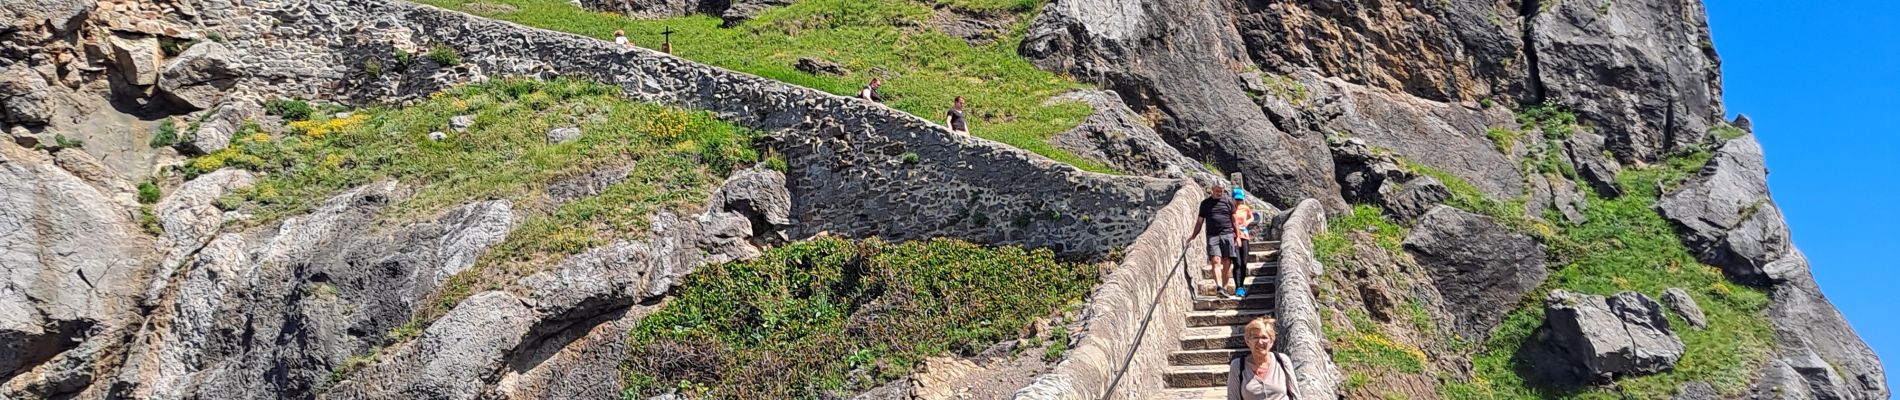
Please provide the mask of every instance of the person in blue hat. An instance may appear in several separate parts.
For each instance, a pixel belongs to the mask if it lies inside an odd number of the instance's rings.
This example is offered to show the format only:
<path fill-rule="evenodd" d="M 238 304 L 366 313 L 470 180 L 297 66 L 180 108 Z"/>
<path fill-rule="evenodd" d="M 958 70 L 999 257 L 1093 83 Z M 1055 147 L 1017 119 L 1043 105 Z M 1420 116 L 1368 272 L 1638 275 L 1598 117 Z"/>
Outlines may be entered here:
<path fill-rule="evenodd" d="M 1235 242 L 1239 251 L 1232 264 L 1233 273 L 1231 275 L 1235 289 L 1233 293 L 1235 297 L 1246 297 L 1245 280 L 1247 276 L 1247 262 L 1248 244 L 1252 239 L 1250 229 L 1256 219 L 1254 211 L 1246 202 L 1245 192 L 1239 188 L 1233 188 L 1232 193 L 1234 204 L 1233 218 L 1235 229 Z"/>

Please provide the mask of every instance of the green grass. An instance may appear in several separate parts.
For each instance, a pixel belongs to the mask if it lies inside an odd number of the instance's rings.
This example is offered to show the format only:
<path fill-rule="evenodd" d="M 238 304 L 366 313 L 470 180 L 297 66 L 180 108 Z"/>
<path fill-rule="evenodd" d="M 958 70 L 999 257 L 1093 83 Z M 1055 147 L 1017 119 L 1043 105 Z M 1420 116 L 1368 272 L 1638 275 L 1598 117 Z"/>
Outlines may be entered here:
<path fill-rule="evenodd" d="M 1672 226 L 1651 208 L 1658 195 L 1655 185 L 1681 179 L 1709 159 L 1704 154 L 1694 153 L 1673 158 L 1670 162 L 1647 169 L 1625 171 L 1618 179 L 1627 195 L 1610 200 L 1592 195 L 1585 224 L 1562 227 L 1561 236 L 1584 247 L 1568 264 L 1558 266 L 1544 286 L 1526 297 L 1526 304 L 1509 315 L 1474 359 L 1475 380 L 1441 386 L 1441 395 L 1448 398 L 1570 398 L 1589 399 L 1670 397 L 1680 384 L 1690 381 L 1708 382 L 1726 397 L 1739 395 L 1773 346 L 1773 330 L 1763 314 L 1769 299 L 1761 290 L 1727 283 L 1718 269 L 1698 263 L 1679 240 Z M 1514 354 L 1527 344 L 1543 318 L 1541 300 L 1544 294 L 1557 288 L 1606 296 L 1632 290 L 1657 298 L 1667 287 L 1685 287 L 1708 314 L 1711 326 L 1706 330 L 1693 330 L 1677 315 L 1670 314 L 1672 326 L 1686 344 L 1685 355 L 1671 373 L 1618 379 L 1617 388 L 1556 388 L 1528 380 L 1528 366 Z"/>
<path fill-rule="evenodd" d="M 264 224 L 304 212 L 345 189 L 392 179 L 415 189 L 391 205 L 380 217 L 389 224 L 413 221 L 472 200 L 510 199 L 524 219 L 508 237 L 426 301 L 413 324 L 418 329 L 474 291 L 503 287 L 568 255 L 617 240 L 642 238 L 648 230 L 648 215 L 663 209 L 685 210 L 702 205 L 714 187 L 732 170 L 758 161 L 751 142 L 757 134 L 719 121 L 709 114 L 628 101 L 615 86 L 572 80 L 503 79 L 447 90 L 415 105 L 398 108 L 379 107 L 357 110 L 346 118 L 324 117 L 290 123 L 290 134 L 279 137 L 247 124 L 226 150 L 192 159 L 183 169 L 189 175 L 230 167 L 265 172 L 255 185 L 219 202 L 220 209 L 241 208 L 255 216 L 245 223 Z M 608 187 L 598 196 L 556 205 L 540 189 L 552 182 L 591 171 L 631 165 L 630 179 Z M 429 132 L 445 130 L 449 117 L 473 114 L 475 125 L 440 142 L 428 139 Z M 549 145 L 544 136 L 551 129 L 570 126 L 582 129 L 581 139 Z M 300 102 L 283 101 L 284 109 L 301 111 Z"/>
<path fill-rule="evenodd" d="M 1547 139 L 1559 141 L 1567 139 L 1582 129 L 1575 114 L 1565 107 L 1551 103 L 1547 103 L 1542 105 L 1532 106 L 1519 111 L 1517 117 L 1523 129 L 1541 129 Z"/>
<path fill-rule="evenodd" d="M 137 187 L 137 201 L 141 204 L 151 205 L 159 201 L 162 195 L 161 190 L 155 182 L 151 180 L 147 180 L 139 183 Z"/>
<path fill-rule="evenodd" d="M 1490 128 L 1486 133 L 1487 138 L 1491 140 L 1498 151 L 1508 156 L 1512 155 L 1515 150 L 1516 143 L 1522 137 L 1523 133 L 1515 129 L 1501 128 Z"/>
<path fill-rule="evenodd" d="M 1333 361 L 1344 370 L 1363 374 L 1368 371 L 1387 373 L 1422 373 L 1426 367 L 1427 357 L 1421 349 L 1392 339 L 1360 309 L 1347 310 L 1349 325 L 1344 327 L 1322 326 L 1327 338 L 1331 343 Z"/>
<path fill-rule="evenodd" d="M 1391 221 L 1384 216 L 1382 210 L 1376 206 L 1363 204 L 1355 206 L 1351 214 L 1336 217 L 1329 222 L 1327 229 L 1314 237 L 1314 248 L 1316 258 L 1326 265 L 1338 268 L 1349 268 L 1346 261 L 1353 249 L 1352 241 L 1348 234 L 1352 232 L 1362 232 L 1369 233 L 1382 249 L 1395 256 L 1403 254 L 1401 245 L 1408 231 L 1405 227 Z"/>
<path fill-rule="evenodd" d="M 764 12 L 759 18 L 725 29 L 718 17 L 699 15 L 648 21 L 579 9 L 564 0 L 486 0 L 515 7 L 518 11 L 483 15 L 547 29 L 609 39 L 615 30 L 625 30 L 637 45 L 658 49 L 663 29 L 671 29 L 675 56 L 840 95 L 853 95 L 873 77 L 872 70 L 885 71 L 883 93 L 890 107 L 939 122 L 955 96 L 967 97 L 975 135 L 1021 148 L 1091 171 L 1114 173 L 1111 168 L 1055 148 L 1048 140 L 1073 127 L 1092 113 L 1091 107 L 1075 101 L 1043 105 L 1050 97 L 1085 86 L 1062 76 L 1037 69 L 1015 53 L 1030 18 L 1043 0 L 933 0 L 952 7 L 1022 15 L 1005 39 L 981 47 L 928 28 L 933 2 L 922 0 L 884 1 L 836 0 L 808 0 Z M 847 76 L 811 75 L 791 67 L 799 57 L 811 57 L 837 62 L 855 72 Z M 418 0 L 424 4 L 466 11 L 464 0 Z"/>
<path fill-rule="evenodd" d="M 1732 140 L 1747 135 L 1748 132 L 1738 127 L 1732 125 L 1726 122 L 1718 122 L 1710 127 L 1710 133 L 1714 136 L 1722 140 Z"/>
<path fill-rule="evenodd" d="M 626 398 L 644 398 L 671 390 L 682 390 L 690 398 L 760 398 L 809 399 L 858 392 L 908 374 L 922 359 L 947 354 L 972 355 L 999 342 L 1023 337 L 1032 322 L 1079 301 L 1098 279 L 1094 265 L 1057 261 L 1048 249 L 989 248 L 947 239 L 892 244 L 873 239 L 858 243 L 836 238 L 822 238 L 774 248 L 756 260 L 702 268 L 692 274 L 666 306 L 643 319 L 631 332 L 630 359 L 623 364 L 627 385 Z M 1049 340 L 1067 342 L 1059 334 Z"/>

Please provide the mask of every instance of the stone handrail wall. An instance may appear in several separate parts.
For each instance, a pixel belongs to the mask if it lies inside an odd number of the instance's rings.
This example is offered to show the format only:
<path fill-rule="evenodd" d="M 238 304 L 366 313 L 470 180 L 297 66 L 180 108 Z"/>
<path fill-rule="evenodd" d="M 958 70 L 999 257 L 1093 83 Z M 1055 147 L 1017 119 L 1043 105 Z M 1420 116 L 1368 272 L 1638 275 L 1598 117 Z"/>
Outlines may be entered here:
<path fill-rule="evenodd" d="M 444 82 L 488 76 L 575 76 L 617 85 L 635 99 L 713 112 L 722 120 L 772 134 L 770 146 L 789 161 L 788 186 L 793 198 L 794 238 L 825 232 L 900 240 L 952 237 L 980 243 L 1051 248 L 1064 257 L 1094 257 L 1132 242 L 1182 185 L 1180 181 L 1091 173 L 1000 143 L 953 133 L 922 118 L 880 105 L 688 61 L 647 49 L 627 47 L 594 38 L 533 28 L 407 2 L 376 0 L 238 0 L 239 6 L 284 22 L 265 26 L 255 21 L 236 29 L 231 42 L 256 73 L 246 83 L 299 97 L 345 98 L 357 102 L 388 101 L 419 97 L 441 88 Z M 368 61 L 388 58 L 397 49 L 417 49 L 416 64 L 393 76 L 369 76 L 360 70 Z M 435 66 L 418 52 L 437 46 L 454 47 L 464 61 L 461 66 Z"/>
<path fill-rule="evenodd" d="M 1342 378 L 1327 349 L 1315 290 L 1323 267 L 1316 259 L 1313 249 L 1313 236 L 1325 230 L 1327 225 L 1324 207 L 1318 200 L 1306 199 L 1285 214 L 1281 224 L 1280 263 L 1276 314 L 1280 338 L 1277 351 L 1288 354 L 1293 361 L 1303 396 L 1308 399 L 1336 399 Z"/>
<path fill-rule="evenodd" d="M 1134 243 L 1127 248 L 1124 258 L 1092 295 L 1085 311 L 1084 331 L 1069 354 L 1049 372 L 1015 394 L 1014 399 L 1102 399 L 1114 385 L 1112 399 L 1151 399 L 1162 390 L 1161 372 L 1168 366 L 1167 355 L 1180 347 L 1177 339 L 1184 330 L 1185 320 L 1177 317 L 1189 309 L 1190 289 L 1181 273 L 1195 261 L 1187 259 L 1182 235 L 1191 231 L 1202 190 L 1191 185 L 1176 192 L 1172 202 L 1156 214 L 1154 220 Z M 1149 319 L 1151 306 L 1154 318 Z"/>

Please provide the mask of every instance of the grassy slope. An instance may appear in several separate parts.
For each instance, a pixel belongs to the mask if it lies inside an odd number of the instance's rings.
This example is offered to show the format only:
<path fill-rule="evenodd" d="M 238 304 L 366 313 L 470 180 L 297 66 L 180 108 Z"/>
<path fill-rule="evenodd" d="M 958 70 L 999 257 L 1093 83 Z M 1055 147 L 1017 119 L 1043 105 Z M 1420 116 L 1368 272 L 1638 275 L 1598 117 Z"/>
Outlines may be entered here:
<path fill-rule="evenodd" d="M 908 374 L 922 359 L 954 352 L 969 356 L 1001 341 L 1020 338 L 1034 320 L 1076 303 L 1098 281 L 1094 265 L 1057 261 L 1047 249 L 989 248 L 947 239 L 893 244 L 873 240 L 857 243 L 835 238 L 822 238 L 771 249 L 760 259 L 705 268 L 695 272 L 666 306 L 643 319 L 632 332 L 631 358 L 622 366 L 627 375 L 627 398 L 642 398 L 678 389 L 693 398 L 824 398 L 828 394 L 850 395 Z M 1050 336 L 1050 340 L 1066 340 L 1066 334 Z"/>
<path fill-rule="evenodd" d="M 567 255 L 615 240 L 641 237 L 647 230 L 647 215 L 663 209 L 685 210 L 700 205 L 730 169 L 757 161 L 750 144 L 754 133 L 715 120 L 711 115 L 627 101 L 614 86 L 567 80 L 544 82 L 520 79 L 506 79 L 448 90 L 411 107 L 361 109 L 346 118 L 321 117 L 291 123 L 291 132 L 279 138 L 248 126 L 229 150 L 193 159 L 184 169 L 188 175 L 230 166 L 267 172 L 254 187 L 218 201 L 223 208 L 240 208 L 255 215 L 247 223 L 262 224 L 305 212 L 336 192 L 375 181 L 395 180 L 417 189 L 382 218 L 395 223 L 422 218 L 458 204 L 481 199 L 509 199 L 526 218 L 511 235 L 466 271 L 452 278 L 413 323 L 395 336 L 404 336 L 475 290 L 500 287 Z M 548 183 L 586 172 L 631 164 L 630 179 L 607 188 L 600 196 L 555 205 L 543 193 Z M 475 115 L 474 127 L 440 142 L 427 139 L 430 132 L 447 131 L 447 121 L 455 115 Z M 544 136 L 551 129 L 572 126 L 583 130 L 580 140 L 550 145 Z"/>
<path fill-rule="evenodd" d="M 1701 168 L 1709 158 L 1707 150 L 1680 154 L 1659 165 L 1624 171 L 1618 178 L 1625 195 L 1607 199 L 1590 192 L 1585 224 L 1552 223 L 1562 218 L 1526 216 L 1527 196 L 1504 200 L 1488 198 L 1468 182 L 1450 174 L 1405 161 L 1405 168 L 1443 181 L 1454 195 L 1446 204 L 1493 218 L 1510 228 L 1536 236 L 1550 248 L 1552 276 L 1507 317 L 1473 359 L 1473 379 L 1440 378 L 1439 396 L 1456 399 L 1578 398 L 1668 398 L 1684 382 L 1705 381 L 1727 396 L 1740 394 L 1772 346 L 1772 328 L 1763 313 L 1769 298 L 1761 290 L 1726 282 L 1719 269 L 1699 263 L 1679 240 L 1673 226 L 1651 207 L 1659 197 L 1658 185 L 1672 188 Z M 1655 375 L 1617 379 L 1615 387 L 1555 388 L 1530 380 L 1526 364 L 1516 356 L 1543 320 L 1542 297 L 1554 288 L 1601 295 L 1633 290 L 1657 298 L 1669 287 L 1686 288 L 1709 316 L 1710 329 L 1696 331 L 1671 312 L 1669 317 L 1686 346 L 1685 355 L 1673 371 Z M 1528 109 L 1519 115 L 1525 131 L 1542 131 L 1545 145 L 1523 162 L 1527 170 L 1552 177 L 1576 179 L 1575 169 L 1547 143 L 1564 140 L 1577 128 L 1574 117 L 1560 107 L 1546 105 Z M 1409 372 L 1414 364 L 1399 352 L 1404 346 L 1386 346 L 1376 340 L 1377 330 L 1361 323 L 1362 315 L 1348 315 L 1354 326 L 1329 329 L 1329 337 L 1346 351 L 1336 358 L 1349 373 L 1355 368 L 1393 368 Z M 1378 209 L 1362 205 L 1356 214 L 1336 221 L 1314 241 L 1321 260 L 1341 260 L 1340 252 L 1353 250 L 1341 233 L 1348 231 L 1371 231 L 1382 247 L 1392 247 L 1405 233 L 1377 216 Z M 1491 134 L 1502 150 L 1514 148 L 1527 132 L 1519 131 Z"/>
<path fill-rule="evenodd" d="M 853 95 L 872 78 L 871 70 L 885 70 L 883 92 L 889 106 L 939 123 L 956 95 L 966 96 L 973 118 L 973 133 L 1093 171 L 1114 172 L 1102 164 L 1082 159 L 1048 144 L 1051 137 L 1075 126 L 1093 111 L 1086 105 L 1073 102 L 1043 105 L 1048 98 L 1083 86 L 1062 76 L 1037 69 L 1015 53 L 1029 18 L 1043 0 L 935 0 L 945 7 L 1017 14 L 1021 21 L 1005 39 L 980 47 L 927 28 L 934 4 L 922 1 L 807 0 L 767 11 L 758 18 L 732 28 L 721 28 L 721 19 L 701 15 L 648 21 L 580 9 L 563 0 L 416 0 L 423 3 L 543 28 L 610 40 L 614 30 L 625 30 L 638 46 L 659 48 L 662 31 L 670 28 L 676 56 L 841 95 Z M 791 67 L 802 56 L 834 61 L 855 72 L 847 76 L 811 75 Z M 517 11 L 480 13 L 470 4 L 506 4 Z"/>

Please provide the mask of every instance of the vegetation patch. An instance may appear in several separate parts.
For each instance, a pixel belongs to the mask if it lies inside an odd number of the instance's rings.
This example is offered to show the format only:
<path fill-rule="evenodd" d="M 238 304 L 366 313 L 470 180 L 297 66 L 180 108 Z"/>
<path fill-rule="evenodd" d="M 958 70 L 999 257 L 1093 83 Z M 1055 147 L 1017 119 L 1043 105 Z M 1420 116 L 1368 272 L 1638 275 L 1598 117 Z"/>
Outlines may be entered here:
<path fill-rule="evenodd" d="M 644 318 L 631 332 L 630 359 L 623 364 L 629 398 L 641 398 L 676 391 L 691 398 L 824 398 L 851 395 L 905 375 L 927 357 L 951 354 L 970 356 L 1002 341 L 1023 338 L 1033 322 L 1077 302 L 1099 280 L 1095 265 L 1057 261 L 1048 249 L 990 248 L 948 239 L 891 244 L 874 239 L 858 242 L 835 238 L 822 238 L 774 248 L 756 260 L 702 268 L 689 276 L 675 297 L 658 311 Z M 1066 344 L 1066 334 L 1048 339 Z"/>
<path fill-rule="evenodd" d="M 939 122 L 955 96 L 967 97 L 973 133 L 1092 171 L 1113 173 L 1111 168 L 1061 150 L 1048 142 L 1056 135 L 1074 127 L 1093 112 L 1082 102 L 1043 103 L 1055 95 L 1085 87 L 1071 79 L 1038 69 L 1015 53 L 1031 18 L 1046 0 L 905 0 L 897 1 L 807 0 L 765 11 L 758 18 L 727 28 L 719 17 L 704 15 L 648 20 L 580 9 L 565 0 L 496 0 L 483 3 L 465 3 L 461 0 L 417 0 L 438 7 L 469 11 L 467 4 L 499 4 L 519 10 L 489 16 L 532 26 L 609 40 L 615 30 L 624 30 L 637 45 L 658 49 L 663 31 L 670 30 L 675 56 L 840 95 L 853 95 L 873 77 L 883 77 L 882 93 L 889 107 Z M 937 5 L 984 13 L 1007 12 L 1020 16 L 1007 37 L 980 47 L 928 27 L 933 8 Z M 805 73 L 792 66 L 801 57 L 829 60 L 858 73 L 841 76 Z"/>
<path fill-rule="evenodd" d="M 402 340 L 476 290 L 503 287 L 566 256 L 616 240 L 641 238 L 648 230 L 648 217 L 657 210 L 697 208 L 730 171 L 758 161 L 752 142 L 757 134 L 719 121 L 709 114 L 627 101 L 616 86 L 575 80 L 502 79 L 448 90 L 412 106 L 363 108 L 340 118 L 317 114 L 305 102 L 278 100 L 274 108 L 292 120 L 287 135 L 270 135 L 251 123 L 242 127 L 228 149 L 192 159 L 183 169 L 189 176 L 222 168 L 241 168 L 263 172 L 255 185 L 218 201 L 221 209 L 243 209 L 254 217 L 244 222 L 256 226 L 306 212 L 334 194 L 369 183 L 394 180 L 416 189 L 389 206 L 382 219 L 396 223 L 423 218 L 453 206 L 480 199 L 509 199 L 524 218 L 511 235 L 425 301 L 415 320 L 390 335 Z M 551 182 L 593 171 L 629 166 L 631 179 L 605 188 L 600 195 L 557 205 L 540 190 Z M 447 120 L 458 115 L 473 115 L 477 124 L 442 141 L 430 140 L 430 132 L 447 130 Z M 549 129 L 579 127 L 584 135 L 573 141 L 551 145 L 545 138 Z"/>
<path fill-rule="evenodd" d="M 1350 264 L 1346 260 L 1354 250 L 1352 240 L 1348 235 L 1354 232 L 1361 232 L 1372 236 L 1379 247 L 1396 256 L 1402 254 L 1402 242 L 1409 232 L 1406 228 L 1386 218 L 1377 206 L 1360 204 L 1355 206 L 1351 214 L 1337 217 L 1329 221 L 1327 229 L 1314 237 L 1315 257 L 1325 265 L 1341 268 L 1345 268 Z"/>
<path fill-rule="evenodd" d="M 1659 197 L 1658 185 L 1669 186 L 1701 167 L 1708 159 L 1705 153 L 1692 153 L 1670 158 L 1668 162 L 1646 169 L 1626 171 L 1617 178 L 1626 195 L 1611 200 L 1593 195 L 1585 212 L 1589 219 L 1585 224 L 1560 226 L 1561 236 L 1583 248 L 1568 263 L 1558 266 L 1544 286 L 1526 297 L 1526 304 L 1508 316 L 1474 360 L 1475 378 L 1468 381 L 1441 384 L 1441 395 L 1450 398 L 1669 398 L 1683 382 L 1700 381 L 1710 383 L 1726 398 L 1740 395 L 1773 346 L 1773 330 L 1763 313 L 1770 301 L 1762 290 L 1727 283 L 1719 269 L 1699 263 L 1680 241 L 1671 224 L 1650 207 Z M 1619 378 L 1615 388 L 1592 387 L 1578 388 L 1553 387 L 1529 380 L 1528 361 L 1516 354 L 1523 346 L 1532 345 L 1532 335 L 1543 319 L 1542 296 L 1555 288 L 1604 296 L 1631 290 L 1657 298 L 1669 287 L 1686 288 L 1709 316 L 1710 326 L 1708 330 L 1694 330 L 1678 316 L 1670 314 L 1671 325 L 1686 345 L 1685 355 L 1672 371 L 1656 375 Z"/>

